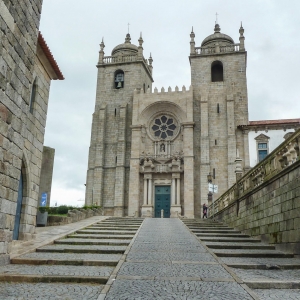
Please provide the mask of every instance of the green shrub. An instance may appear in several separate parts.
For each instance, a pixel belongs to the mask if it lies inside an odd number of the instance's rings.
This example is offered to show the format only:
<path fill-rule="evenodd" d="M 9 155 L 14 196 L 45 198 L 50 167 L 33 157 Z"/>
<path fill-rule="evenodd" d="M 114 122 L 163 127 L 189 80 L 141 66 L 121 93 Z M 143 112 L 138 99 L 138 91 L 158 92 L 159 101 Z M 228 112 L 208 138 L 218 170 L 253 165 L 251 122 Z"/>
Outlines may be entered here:
<path fill-rule="evenodd" d="M 39 211 L 40 213 L 44 213 L 47 212 L 47 207 L 39 207 Z"/>
<path fill-rule="evenodd" d="M 69 209 L 68 206 L 64 205 L 59 206 L 57 208 L 56 213 L 60 215 L 61 214 L 67 214 Z"/>

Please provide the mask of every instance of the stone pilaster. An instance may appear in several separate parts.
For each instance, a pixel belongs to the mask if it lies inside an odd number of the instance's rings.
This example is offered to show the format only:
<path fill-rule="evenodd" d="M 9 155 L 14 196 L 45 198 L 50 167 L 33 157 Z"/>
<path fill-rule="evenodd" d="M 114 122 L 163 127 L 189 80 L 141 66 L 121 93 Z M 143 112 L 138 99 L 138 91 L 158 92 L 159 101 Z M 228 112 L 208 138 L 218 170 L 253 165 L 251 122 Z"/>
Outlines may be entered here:
<path fill-rule="evenodd" d="M 182 124 L 183 126 L 183 142 L 184 164 L 184 216 L 190 218 L 194 218 L 194 163 L 193 140 L 193 132 L 194 122 L 187 122 Z"/>
<path fill-rule="evenodd" d="M 124 216 L 124 208 L 125 186 L 125 164 L 126 142 L 126 137 L 127 105 L 120 107 L 120 113 L 118 127 L 118 137 L 117 156 L 115 182 L 115 200 L 114 205 L 115 209 L 114 214 L 116 216 Z"/>

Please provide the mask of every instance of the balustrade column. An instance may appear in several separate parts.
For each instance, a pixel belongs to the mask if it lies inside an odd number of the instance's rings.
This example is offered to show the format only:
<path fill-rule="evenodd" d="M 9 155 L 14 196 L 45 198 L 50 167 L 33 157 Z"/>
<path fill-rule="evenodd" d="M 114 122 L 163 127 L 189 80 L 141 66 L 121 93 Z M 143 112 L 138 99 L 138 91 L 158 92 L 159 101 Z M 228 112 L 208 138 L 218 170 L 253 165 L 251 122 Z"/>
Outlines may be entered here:
<path fill-rule="evenodd" d="M 144 205 L 147 205 L 148 204 L 147 191 L 147 180 L 148 179 L 144 178 Z"/>
<path fill-rule="evenodd" d="M 179 205 L 180 205 L 180 178 L 177 178 L 177 195 L 176 204 Z"/>
<path fill-rule="evenodd" d="M 176 190 L 175 183 L 176 185 L 175 178 L 172 178 L 171 194 L 171 201 L 172 205 L 175 205 L 176 204 L 175 200 L 176 202 L 175 198 L 176 200 L 175 196 L 176 198 Z"/>
<path fill-rule="evenodd" d="M 153 179 L 149 178 L 148 183 L 148 205 L 151 205 L 152 203 L 152 180 Z"/>

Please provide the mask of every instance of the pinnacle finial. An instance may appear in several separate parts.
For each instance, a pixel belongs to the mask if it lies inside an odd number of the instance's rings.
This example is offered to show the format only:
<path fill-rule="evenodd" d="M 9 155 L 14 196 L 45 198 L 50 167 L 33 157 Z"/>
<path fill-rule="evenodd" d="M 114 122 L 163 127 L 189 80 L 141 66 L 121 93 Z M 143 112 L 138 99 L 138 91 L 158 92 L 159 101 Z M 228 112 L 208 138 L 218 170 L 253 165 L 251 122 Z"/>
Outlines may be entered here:
<path fill-rule="evenodd" d="M 103 51 L 103 50 L 105 46 L 104 42 L 104 38 L 102 36 L 102 40 L 100 44 L 101 51 Z"/>
<path fill-rule="evenodd" d="M 193 34 L 193 25 L 192 27 L 192 31 L 191 31 Z"/>
<path fill-rule="evenodd" d="M 131 38 L 129 33 L 126 34 L 125 43 L 131 43 Z"/>
<path fill-rule="evenodd" d="M 219 24 L 216 23 L 214 29 L 215 34 L 216 33 L 220 33 L 221 28 L 220 28 Z"/>

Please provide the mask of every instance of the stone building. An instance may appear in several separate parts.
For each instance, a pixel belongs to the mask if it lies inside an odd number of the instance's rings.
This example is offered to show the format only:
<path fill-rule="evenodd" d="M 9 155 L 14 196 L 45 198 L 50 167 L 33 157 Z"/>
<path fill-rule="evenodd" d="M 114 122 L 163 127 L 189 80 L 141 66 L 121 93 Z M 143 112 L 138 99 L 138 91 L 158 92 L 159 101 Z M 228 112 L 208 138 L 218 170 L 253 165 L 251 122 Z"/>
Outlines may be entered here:
<path fill-rule="evenodd" d="M 0 172 L 1 185 L 0 190 L 0 259 L 6 259 L 9 251 L 9 245 L 12 240 L 32 238 L 35 230 L 43 146 L 49 95 L 50 83 L 53 78 L 63 80 L 63 76 L 48 47 L 41 34 L 38 30 L 42 5 L 42 0 L 26 0 L 22 1 L 10 0 L 0 0 L 0 90 L 0 147 L 1 151 Z"/>
<path fill-rule="evenodd" d="M 220 32 L 220 26 L 216 24 L 213 33 L 204 39 L 200 46 L 196 48 L 195 35 L 192 29 L 190 45 L 191 87 L 173 90 L 169 87 L 158 92 L 156 88 L 152 91 L 153 75 L 152 57 L 145 59 L 143 53 L 143 40 L 140 36 L 138 47 L 131 43 L 131 36 L 127 34 L 125 42 L 115 47 L 110 56 L 104 56 L 104 44 L 102 40 L 98 66 L 98 78 L 95 110 L 93 118 L 86 187 L 86 204 L 102 205 L 106 215 L 125 216 L 145 216 L 160 217 L 162 208 L 165 217 L 175 217 L 180 215 L 191 218 L 200 216 L 202 203 L 207 202 L 207 176 L 210 172 L 214 178 L 214 183 L 219 186 L 219 193 L 226 191 L 235 181 L 235 161 L 237 148 L 241 157 L 244 171 L 249 168 L 248 133 L 239 126 L 248 124 L 248 108 L 246 70 L 246 55 L 243 26 L 239 30 L 239 43 L 235 43 L 231 37 Z"/>

